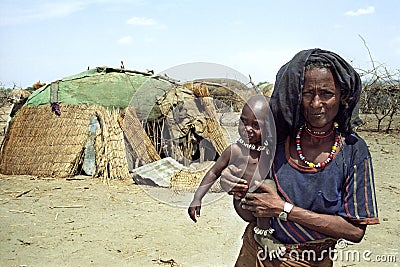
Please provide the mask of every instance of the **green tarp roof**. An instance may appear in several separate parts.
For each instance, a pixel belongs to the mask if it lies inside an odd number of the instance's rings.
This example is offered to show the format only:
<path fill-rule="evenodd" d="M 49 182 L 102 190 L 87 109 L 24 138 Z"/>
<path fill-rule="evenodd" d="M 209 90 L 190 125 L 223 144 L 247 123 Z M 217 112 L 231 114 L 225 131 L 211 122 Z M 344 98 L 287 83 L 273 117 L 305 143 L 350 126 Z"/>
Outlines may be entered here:
<path fill-rule="evenodd" d="M 133 101 L 137 113 L 147 117 L 150 119 L 158 116 L 159 114 L 149 114 L 152 109 L 154 113 L 153 107 L 157 98 L 163 95 L 172 88 L 174 84 L 164 79 L 160 79 L 145 73 L 120 69 L 116 69 L 105 67 L 100 67 L 69 76 L 41 88 L 34 92 L 27 101 L 26 105 L 32 106 L 49 105 L 52 101 L 49 99 L 56 99 L 60 104 L 67 105 L 81 105 L 85 104 L 94 105 L 100 105 L 110 109 L 116 108 L 119 109 L 127 107 Z M 58 86 L 53 85 L 58 84 Z"/>

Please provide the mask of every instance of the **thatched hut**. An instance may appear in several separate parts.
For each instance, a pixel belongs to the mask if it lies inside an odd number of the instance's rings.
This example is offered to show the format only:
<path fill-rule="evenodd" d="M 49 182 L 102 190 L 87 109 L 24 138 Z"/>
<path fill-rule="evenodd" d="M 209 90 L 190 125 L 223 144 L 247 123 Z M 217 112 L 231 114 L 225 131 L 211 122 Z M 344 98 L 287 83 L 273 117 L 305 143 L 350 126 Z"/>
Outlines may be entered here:
<path fill-rule="evenodd" d="M 201 79 L 195 79 L 194 83 L 202 85 L 207 86 L 211 97 L 217 101 L 216 105 L 218 109 L 222 108 L 218 105 L 222 102 L 224 108 L 228 107 L 229 111 L 240 112 L 246 99 L 247 99 L 252 95 L 256 94 L 257 92 L 256 88 L 248 86 L 237 80 L 226 78 L 206 78 Z"/>
<path fill-rule="evenodd" d="M 208 92 L 206 87 L 184 86 L 164 76 L 154 75 L 150 73 L 104 67 L 100 67 L 55 81 L 35 91 L 14 118 L 7 134 L 1 154 L 0 165 L 0 174 L 23 174 L 43 176 L 66 177 L 84 173 L 103 178 L 130 178 L 129 171 L 136 167 L 156 161 L 163 157 L 172 156 L 183 164 L 186 160 L 201 159 L 205 153 L 198 152 L 208 144 L 216 151 L 216 158 L 227 144 L 223 131 L 215 118 L 215 111 L 212 101 L 207 100 Z M 178 122 L 179 114 L 182 120 Z"/>

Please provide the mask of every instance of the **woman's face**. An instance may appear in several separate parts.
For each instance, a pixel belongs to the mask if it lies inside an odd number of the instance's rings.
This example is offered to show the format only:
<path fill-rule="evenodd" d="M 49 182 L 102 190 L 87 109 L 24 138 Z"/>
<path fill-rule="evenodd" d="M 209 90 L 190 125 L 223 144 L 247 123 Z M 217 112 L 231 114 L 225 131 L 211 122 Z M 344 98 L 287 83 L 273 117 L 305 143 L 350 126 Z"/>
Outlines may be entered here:
<path fill-rule="evenodd" d="M 331 71 L 326 68 L 314 68 L 306 71 L 302 97 L 302 113 L 308 125 L 314 128 L 324 128 L 328 129 L 330 128 L 339 109 L 341 95 L 340 90 L 336 85 Z"/>

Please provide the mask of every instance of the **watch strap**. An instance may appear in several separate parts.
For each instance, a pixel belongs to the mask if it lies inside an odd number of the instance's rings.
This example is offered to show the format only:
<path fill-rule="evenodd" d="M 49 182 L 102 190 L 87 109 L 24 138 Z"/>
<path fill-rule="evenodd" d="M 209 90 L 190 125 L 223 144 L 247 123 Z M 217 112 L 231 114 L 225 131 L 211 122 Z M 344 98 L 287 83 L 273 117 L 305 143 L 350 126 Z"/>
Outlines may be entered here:
<path fill-rule="evenodd" d="M 284 210 L 283 208 L 284 212 L 286 212 L 288 214 L 290 213 L 294 206 L 293 204 L 286 202 L 284 204 Z"/>

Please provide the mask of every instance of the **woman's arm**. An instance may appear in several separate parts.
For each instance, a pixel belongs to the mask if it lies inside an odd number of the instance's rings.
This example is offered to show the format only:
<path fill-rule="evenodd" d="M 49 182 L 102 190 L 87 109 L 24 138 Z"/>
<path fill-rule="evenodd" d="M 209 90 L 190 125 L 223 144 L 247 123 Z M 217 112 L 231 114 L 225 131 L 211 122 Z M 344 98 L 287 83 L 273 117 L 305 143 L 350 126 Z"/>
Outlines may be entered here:
<path fill-rule="evenodd" d="M 335 238 L 342 238 L 354 242 L 360 242 L 364 236 L 366 227 L 365 225 L 354 224 L 346 220 L 342 217 L 334 215 L 322 214 L 317 213 L 295 206 L 288 215 L 288 220 L 295 222 L 310 229 Z M 264 193 L 248 193 L 242 203 L 242 209 L 244 209 L 253 212 L 255 217 L 278 217 L 283 210 L 284 203 L 285 203 L 273 189 L 261 183 L 258 188 Z"/>
<path fill-rule="evenodd" d="M 334 215 L 320 214 L 307 210 L 295 206 L 289 214 L 287 219 L 309 228 L 313 230 L 335 238 L 343 238 L 350 241 L 357 243 L 361 241 L 365 233 L 366 225 L 354 224 L 340 216 Z"/>

